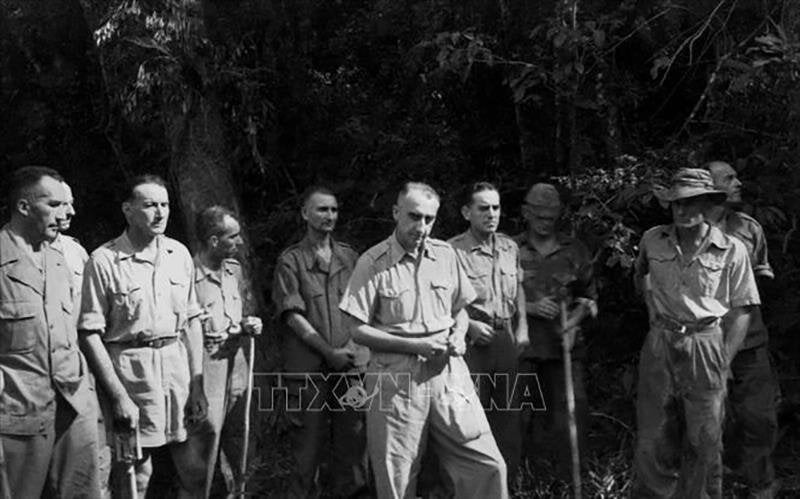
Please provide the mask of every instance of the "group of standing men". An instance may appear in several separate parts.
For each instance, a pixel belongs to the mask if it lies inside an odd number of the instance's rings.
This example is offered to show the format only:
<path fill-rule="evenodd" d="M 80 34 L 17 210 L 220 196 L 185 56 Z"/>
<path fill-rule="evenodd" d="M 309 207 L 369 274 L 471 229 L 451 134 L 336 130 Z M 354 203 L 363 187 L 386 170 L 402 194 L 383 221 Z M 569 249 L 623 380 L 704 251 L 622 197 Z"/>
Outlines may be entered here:
<path fill-rule="evenodd" d="M 427 184 L 410 182 L 402 187 L 393 209 L 394 233 L 361 255 L 332 237 L 338 216 L 337 196 L 325 187 L 311 187 L 302 198 L 306 237 L 280 254 L 271 291 L 283 332 L 284 383 L 295 459 L 289 496 L 415 497 L 423 453 L 434 452 L 449 493 L 456 497 L 503 498 L 520 463 L 527 419 L 518 395 L 535 391 L 543 396 L 550 433 L 556 437 L 556 463 L 566 477 L 570 466 L 562 341 L 571 349 L 579 446 L 584 451 L 588 411 L 582 371 L 582 321 L 598 313 L 591 252 L 580 241 L 557 232 L 563 204 L 551 184 L 534 184 L 521 209 L 528 229 L 513 239 L 497 232 L 501 211 L 499 190 L 484 181 L 467 188 L 460 211 L 470 228 L 446 242 L 429 237 L 439 209 L 440 196 Z M 261 334 L 260 320 L 245 313 L 241 266 L 233 259 L 241 242 L 239 223 L 229 211 L 215 206 L 201 212 L 196 229 L 202 246 L 193 259 L 182 244 L 163 235 L 169 214 L 167 187 L 158 176 L 134 178 L 121 206 L 127 222 L 126 232 L 87 255 L 74 240 L 61 235 L 73 213 L 69 189 L 55 170 L 28 166 L 14 173 L 9 200 L 11 219 L 0 234 L 0 496 L 99 497 L 122 488 L 108 476 L 114 432 L 138 432 L 143 452 L 133 465 L 139 496 L 145 493 L 153 471 L 151 458 L 159 449 L 173 455 L 182 497 L 209 496 L 221 447 L 227 459 L 233 459 L 243 437 L 224 419 L 237 412 L 246 383 L 241 336 Z M 753 493 L 769 494 L 774 480 L 770 456 L 775 437 L 777 388 L 766 351 L 766 333 L 758 312 L 759 298 L 754 276 L 771 277 L 762 230 L 755 220 L 724 206 L 725 198 L 734 203 L 740 185 L 729 165 L 713 162 L 708 170 L 682 169 L 660 197 L 672 205 L 673 224 L 653 228 L 643 236 L 635 274 L 650 311 L 650 330 L 642 350 L 637 408 L 638 434 L 635 465 L 637 497 L 717 497 L 721 495 L 722 420 L 729 374 L 734 378 L 729 396 L 739 446 L 726 448 L 726 457 L 747 479 Z M 337 404 L 353 389 L 361 390 L 360 404 Z M 536 385 L 518 386 L 519 373 L 537 373 Z M 310 375 L 318 393 L 306 396 Z"/>
<path fill-rule="evenodd" d="M 168 186 L 157 175 L 136 177 L 130 183 L 121 207 L 128 226 L 123 234 L 87 255 L 75 240 L 59 233 L 68 228 L 73 212 L 71 190 L 57 172 L 46 167 L 24 167 L 13 173 L 8 194 L 10 220 L 0 231 L 0 479 L 0 498 L 72 497 L 128 497 L 135 486 L 137 496 L 145 497 L 153 470 L 153 455 L 164 450 L 173 456 L 182 497 L 208 496 L 220 445 L 220 433 L 235 426 L 223 424 L 226 414 L 235 410 L 244 388 L 241 336 L 261 334 L 261 320 L 243 315 L 240 266 L 232 259 L 241 243 L 237 219 L 222 207 L 209 207 L 197 217 L 201 248 L 193 259 L 183 244 L 164 236 L 169 214 Z M 133 456 L 129 463 L 111 462 L 113 447 Z M 227 440 L 232 445 L 227 458 L 234 460 L 239 456 L 234 437 Z"/>

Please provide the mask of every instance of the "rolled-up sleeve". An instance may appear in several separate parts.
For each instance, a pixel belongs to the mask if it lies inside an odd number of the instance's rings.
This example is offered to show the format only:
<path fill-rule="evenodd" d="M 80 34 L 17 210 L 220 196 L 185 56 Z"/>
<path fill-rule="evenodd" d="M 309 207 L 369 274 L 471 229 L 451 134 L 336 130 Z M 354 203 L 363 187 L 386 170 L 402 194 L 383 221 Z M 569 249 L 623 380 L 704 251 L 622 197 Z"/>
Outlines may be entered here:
<path fill-rule="evenodd" d="M 774 278 L 774 273 L 768 259 L 768 253 L 766 239 L 763 230 L 759 225 L 753 230 L 754 240 L 754 248 L 751 262 L 754 275 L 758 277 L 762 277 L 772 279 Z"/>
<path fill-rule="evenodd" d="M 278 317 L 282 317 L 288 312 L 293 311 L 305 314 L 307 310 L 306 304 L 301 294 L 300 284 L 295 266 L 290 258 L 286 257 L 281 257 L 278 261 L 273 280 L 273 288 L 272 295 Z"/>
<path fill-rule="evenodd" d="M 339 305 L 340 310 L 364 323 L 369 324 L 372 320 L 374 312 L 377 295 L 377 287 L 374 277 L 375 274 L 371 259 L 362 256 L 357 262 L 349 280 Z"/>
<path fill-rule="evenodd" d="M 87 262 L 85 266 L 79 319 L 77 326 L 78 330 L 97 331 L 104 333 L 107 325 L 106 317 L 109 310 L 108 295 L 108 273 L 104 270 L 101 259 L 93 255 Z"/>
<path fill-rule="evenodd" d="M 745 247 L 739 240 L 733 240 L 733 245 L 731 249 L 731 255 L 728 269 L 729 275 L 729 283 L 728 283 L 730 306 L 732 308 L 742 307 L 756 305 L 760 305 L 760 298 L 755 279 Z"/>
<path fill-rule="evenodd" d="M 190 283 L 187 298 L 187 319 L 192 319 L 200 316 L 204 312 L 198 303 L 196 290 L 194 284 L 195 267 L 191 258 L 187 250 L 184 260 L 184 264 L 185 272 L 188 277 Z"/>

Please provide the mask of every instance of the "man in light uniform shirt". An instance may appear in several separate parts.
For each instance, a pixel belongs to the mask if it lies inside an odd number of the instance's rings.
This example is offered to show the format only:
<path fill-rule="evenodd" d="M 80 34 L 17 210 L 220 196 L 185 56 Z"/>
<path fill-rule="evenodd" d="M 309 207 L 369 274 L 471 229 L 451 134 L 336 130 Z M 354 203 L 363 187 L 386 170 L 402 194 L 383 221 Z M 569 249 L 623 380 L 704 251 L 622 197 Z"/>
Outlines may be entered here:
<path fill-rule="evenodd" d="M 707 222 L 704 215 L 713 204 L 725 201 L 725 193 L 714 189 L 709 171 L 684 167 L 676 173 L 670 189 L 656 191 L 656 195 L 671 206 L 673 223 L 652 228 L 643 235 L 635 268 L 635 282 L 638 289 L 644 292 L 650 313 L 650 328 L 640 355 L 637 394 L 637 443 L 635 452 L 633 497 L 678 497 L 690 499 L 722 496 L 722 431 L 727 375 L 748 328 L 751 307 L 759 305 L 759 296 L 745 247 L 738 239 L 727 235 Z"/>
<path fill-rule="evenodd" d="M 479 182 L 471 186 L 462 206 L 462 215 L 470 224 L 469 230 L 447 241 L 454 247 L 478 298 L 468 306 L 469 324 L 467 335 L 469 342 L 465 359 L 472 375 L 477 375 L 479 394 L 494 436 L 506 462 L 510 481 L 512 484 L 519 465 L 522 441 L 520 411 L 513 400 L 518 363 L 518 352 L 529 344 L 528 327 L 525 311 L 525 295 L 521 283 L 523 274 L 520 266 L 518 245 L 509 237 L 497 232 L 501 212 L 499 192 L 495 186 L 487 182 Z"/>
<path fill-rule="evenodd" d="M 78 326 L 87 355 L 99 385 L 104 390 L 116 433 L 138 430 L 144 458 L 135 465 L 136 483 L 140 497 L 145 495 L 153 471 L 151 455 L 157 447 L 167 446 L 179 475 L 182 496 L 199 497 L 204 493 L 190 478 L 186 466 L 192 462 L 188 456 L 187 430 L 202 426 L 206 416 L 206 402 L 203 390 L 202 369 L 202 333 L 193 281 L 194 265 L 188 250 L 181 243 L 164 235 L 169 214 L 169 200 L 166 184 L 158 176 L 146 175 L 131 180 L 122 209 L 128 225 L 124 233 L 95 250 L 86 266 L 81 313 Z"/>
<path fill-rule="evenodd" d="M 203 383 L 208 405 L 208 431 L 190 434 L 189 441 L 196 459 L 193 471 L 194 478 L 203 482 L 206 496 L 211 496 L 218 461 L 225 481 L 225 490 L 213 489 L 213 496 L 235 493 L 235 483 L 239 483 L 243 443 L 244 396 L 248 380 L 245 335 L 259 335 L 263 326 L 259 317 L 243 316 L 244 305 L 251 306 L 251 300 L 244 300 L 246 293 L 241 264 L 235 259 L 243 242 L 239 223 L 230 211 L 220 206 L 211 206 L 198 213 L 195 229 L 200 243 L 200 251 L 194 256 L 195 272 L 194 283 L 198 301 L 203 312 L 205 350 L 203 354 Z"/>
<path fill-rule="evenodd" d="M 465 308 L 477 297 L 452 247 L 445 242 L 428 237 L 439 209 L 439 196 L 431 187 L 421 183 L 407 183 L 399 194 L 393 212 L 397 227 L 393 235 L 365 252 L 358 260 L 339 307 L 355 321 L 354 339 L 372 349 L 365 390 L 372 398 L 367 417 L 367 444 L 379 498 L 407 498 L 416 496 L 416 483 L 422 455 L 428 442 L 437 454 L 458 498 L 508 498 L 505 464 L 493 436 L 462 356 L 466 349 L 465 336 L 469 321 Z"/>

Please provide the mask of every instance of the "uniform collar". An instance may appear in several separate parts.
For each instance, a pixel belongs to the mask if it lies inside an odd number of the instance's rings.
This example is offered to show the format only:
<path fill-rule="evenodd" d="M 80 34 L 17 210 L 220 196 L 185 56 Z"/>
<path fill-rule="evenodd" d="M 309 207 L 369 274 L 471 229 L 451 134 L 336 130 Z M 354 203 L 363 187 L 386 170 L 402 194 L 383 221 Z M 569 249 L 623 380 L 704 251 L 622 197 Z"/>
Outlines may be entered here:
<path fill-rule="evenodd" d="M 141 251 L 137 252 L 134 249 L 126 231 L 122 235 L 117 238 L 115 242 L 115 247 L 119 260 L 124 260 L 130 258 L 140 261 L 144 261 L 154 263 L 154 259 L 149 257 L 148 255 L 144 255 Z M 155 240 L 156 246 L 156 255 L 173 252 L 173 248 L 166 244 L 166 238 L 162 235 L 158 235 Z"/>
<path fill-rule="evenodd" d="M 493 232 L 487 240 L 482 242 L 477 239 L 471 229 L 468 229 L 465 234 L 465 240 L 471 252 L 478 251 L 490 256 L 493 255 L 499 240 Z"/>
<path fill-rule="evenodd" d="M 202 262 L 198 254 L 193 258 L 196 271 L 195 282 L 199 282 L 207 279 L 216 283 L 220 285 L 220 273 L 213 270 Z M 225 266 L 223 261 L 221 264 L 220 271 L 224 271 L 223 270 Z"/>
<path fill-rule="evenodd" d="M 314 250 L 310 237 L 307 235 L 301 240 L 300 245 L 302 249 L 302 257 L 307 270 L 311 270 L 316 266 L 321 270 L 325 270 Z M 331 257 L 328 273 L 332 275 L 340 269 L 345 267 L 343 258 L 338 244 L 332 236 L 330 237 Z"/>
<path fill-rule="evenodd" d="M 16 261 L 17 261 L 29 255 L 21 241 L 21 237 L 12 231 L 8 223 L 0 229 L 0 266 Z"/>
<path fill-rule="evenodd" d="M 9 225 L 5 225 L 0 231 L 0 266 L 11 264 L 6 273 L 14 279 L 23 283 L 30 287 L 43 297 L 45 292 L 44 283 L 44 275 L 39 271 L 37 266 L 34 261 L 33 257 L 27 249 L 21 237 L 12 231 Z M 49 260 L 44 254 L 48 249 L 49 243 L 43 241 L 42 246 L 43 257 L 45 256 L 43 264 L 48 266 L 52 263 Z M 23 264 L 25 260 L 29 261 L 27 265 Z"/>
<path fill-rule="evenodd" d="M 706 246 L 713 245 L 720 249 L 726 249 L 730 247 L 731 243 L 730 241 L 719 228 L 709 223 L 709 230 L 703 243 Z M 672 246 L 678 246 L 678 242 L 676 226 L 673 224 L 662 226 L 661 236 L 668 239 Z"/>
<path fill-rule="evenodd" d="M 400 244 L 395 231 L 388 239 L 389 248 L 390 266 L 394 266 L 401 261 L 407 256 L 412 259 L 416 259 L 416 254 L 409 252 Z M 427 239 L 421 249 L 423 256 L 431 260 L 436 260 L 436 256 L 435 253 L 431 247 L 431 242 Z"/>

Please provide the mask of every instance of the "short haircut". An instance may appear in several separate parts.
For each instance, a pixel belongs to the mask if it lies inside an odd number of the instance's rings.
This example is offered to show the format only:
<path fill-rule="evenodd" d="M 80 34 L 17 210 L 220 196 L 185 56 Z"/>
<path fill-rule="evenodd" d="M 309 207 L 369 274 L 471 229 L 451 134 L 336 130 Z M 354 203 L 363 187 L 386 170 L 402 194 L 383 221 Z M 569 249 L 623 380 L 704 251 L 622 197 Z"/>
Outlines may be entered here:
<path fill-rule="evenodd" d="M 168 191 L 168 186 L 165 180 L 160 176 L 153 174 L 142 174 L 134 177 L 127 182 L 126 191 L 124 201 L 132 201 L 135 196 L 134 191 L 138 186 L 146 184 L 152 184 L 159 185 Z"/>
<path fill-rule="evenodd" d="M 30 165 L 32 166 L 24 166 L 14 171 L 9 179 L 8 192 L 8 207 L 12 214 L 15 210 L 15 206 L 20 199 L 27 198 L 30 194 L 31 188 L 40 182 L 43 177 L 50 177 L 60 182 L 64 181 L 63 177 L 55 170 L 49 167 Z"/>
<path fill-rule="evenodd" d="M 473 195 L 485 191 L 494 191 L 499 193 L 499 191 L 493 183 L 486 181 L 480 181 L 467 186 L 462 190 L 461 199 L 461 206 L 470 206 L 473 202 Z"/>
<path fill-rule="evenodd" d="M 433 187 L 425 183 L 419 182 L 406 182 L 398 193 L 397 202 L 399 203 L 401 199 L 407 195 L 412 191 L 418 191 L 424 193 L 428 198 L 432 198 L 439 202 L 440 202 L 440 196 Z"/>
<path fill-rule="evenodd" d="M 313 195 L 318 194 L 322 194 L 331 196 L 336 198 L 336 196 L 332 190 L 326 186 L 320 184 L 312 185 L 305 189 L 301 195 L 301 208 L 305 208 L 306 205 Z"/>
<path fill-rule="evenodd" d="M 236 219 L 236 217 L 232 211 L 222 206 L 214 205 L 204 209 L 197 214 L 195 228 L 198 239 L 201 245 L 205 247 L 209 238 L 214 235 L 219 236 L 223 231 L 223 223 L 226 216 Z"/>

